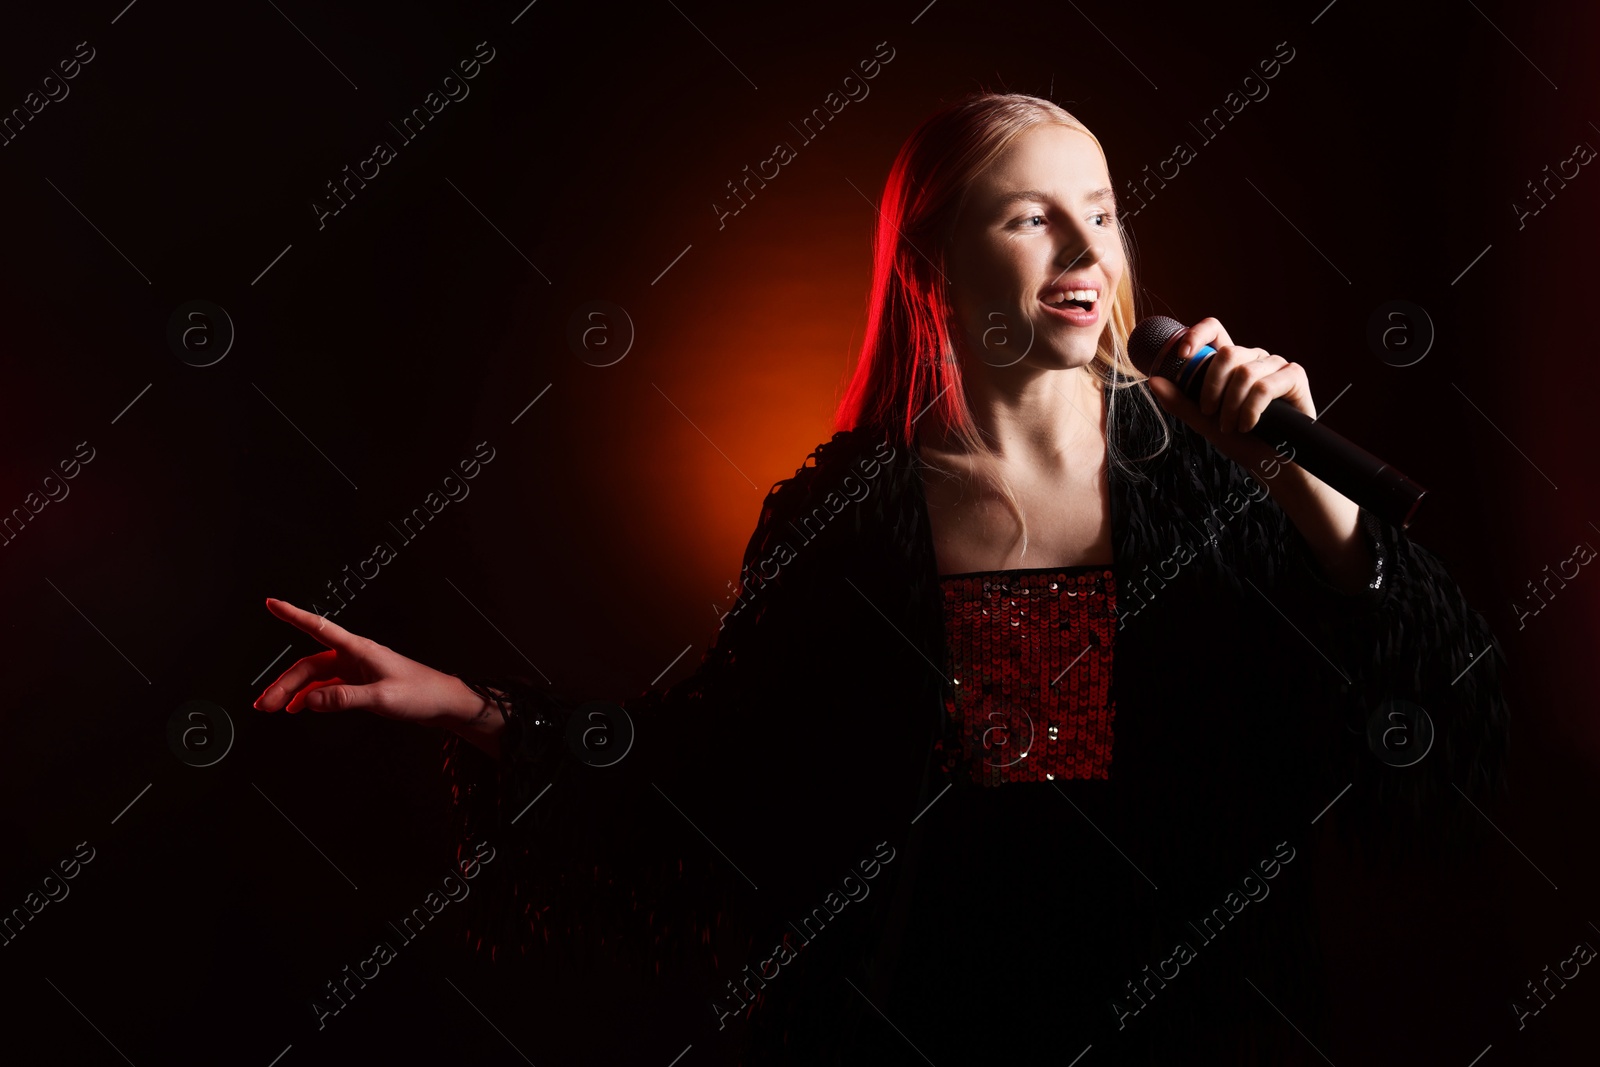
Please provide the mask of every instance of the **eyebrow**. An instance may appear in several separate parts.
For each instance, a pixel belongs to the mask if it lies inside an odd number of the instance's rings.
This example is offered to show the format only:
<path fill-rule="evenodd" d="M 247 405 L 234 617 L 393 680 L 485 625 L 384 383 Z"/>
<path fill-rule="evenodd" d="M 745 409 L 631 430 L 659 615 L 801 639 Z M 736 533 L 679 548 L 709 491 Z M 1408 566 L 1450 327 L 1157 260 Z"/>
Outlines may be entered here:
<path fill-rule="evenodd" d="M 997 207 L 1004 208 L 1018 202 L 1031 201 L 1047 201 L 1052 198 L 1043 191 L 1028 189 L 1002 194 L 996 201 Z M 1116 207 L 1115 191 L 1109 187 L 1104 187 L 1086 194 L 1082 199 L 1087 203 L 1101 202 Z"/>

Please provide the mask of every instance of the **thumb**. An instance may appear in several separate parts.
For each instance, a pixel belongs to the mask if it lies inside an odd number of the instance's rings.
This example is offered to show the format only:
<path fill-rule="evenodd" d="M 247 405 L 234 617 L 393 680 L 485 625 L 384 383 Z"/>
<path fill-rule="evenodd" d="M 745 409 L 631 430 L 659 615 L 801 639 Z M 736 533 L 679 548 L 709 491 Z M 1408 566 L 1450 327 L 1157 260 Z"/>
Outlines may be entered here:
<path fill-rule="evenodd" d="M 326 684 L 306 693 L 303 704 L 308 710 L 320 712 L 350 710 L 362 706 L 361 687 L 342 684 Z"/>
<path fill-rule="evenodd" d="M 1150 388 L 1163 408 L 1199 430 L 1203 430 L 1204 417 L 1196 404 L 1185 395 L 1174 382 L 1162 377 L 1152 376 L 1146 379 Z"/>
<path fill-rule="evenodd" d="M 1172 401 L 1181 395 L 1175 384 L 1166 378 L 1152 375 L 1146 379 L 1150 389 L 1164 405 L 1170 407 Z"/>

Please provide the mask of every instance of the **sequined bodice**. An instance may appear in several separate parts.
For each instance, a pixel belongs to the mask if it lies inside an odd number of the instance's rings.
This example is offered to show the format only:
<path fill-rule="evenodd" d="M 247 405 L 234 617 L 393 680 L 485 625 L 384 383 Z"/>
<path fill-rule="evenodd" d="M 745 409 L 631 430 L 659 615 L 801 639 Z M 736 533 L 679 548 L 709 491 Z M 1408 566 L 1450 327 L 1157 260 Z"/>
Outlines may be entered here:
<path fill-rule="evenodd" d="M 961 753 L 949 755 L 963 762 L 972 781 L 984 786 L 1074 778 L 1109 778 L 1112 759 L 1112 728 L 1115 710 L 1109 696 L 1116 612 L 1114 567 L 1102 565 L 949 574 L 940 578 L 949 661 L 946 707 L 959 730 Z"/>

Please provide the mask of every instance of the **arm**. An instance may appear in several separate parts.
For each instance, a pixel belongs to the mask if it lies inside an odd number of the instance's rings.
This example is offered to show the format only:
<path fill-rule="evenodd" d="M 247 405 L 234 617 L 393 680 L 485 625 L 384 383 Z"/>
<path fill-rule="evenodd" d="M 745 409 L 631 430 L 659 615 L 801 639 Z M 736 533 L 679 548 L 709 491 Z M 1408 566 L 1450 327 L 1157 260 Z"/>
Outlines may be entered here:
<path fill-rule="evenodd" d="M 1218 543 L 1227 567 L 1252 581 L 1273 606 L 1262 610 L 1286 614 L 1307 640 L 1309 677 L 1326 679 L 1326 703 L 1334 742 L 1329 751 L 1329 779 L 1355 786 L 1340 801 L 1332 819 L 1346 837 L 1356 833 L 1378 846 L 1430 847 L 1482 827 L 1482 817 L 1462 796 L 1480 806 L 1504 789 L 1509 710 L 1504 695 L 1505 654 L 1481 614 L 1473 610 L 1441 561 L 1395 526 L 1335 493 L 1357 525 L 1342 546 L 1319 553 L 1288 513 L 1289 507 L 1316 509 L 1311 475 L 1264 499 L 1260 485 L 1293 476 L 1294 464 L 1278 464 L 1247 472 L 1187 426 L 1173 422 L 1179 453 L 1208 498 L 1257 496 L 1220 528 Z M 1425 740 L 1384 715 L 1389 701 L 1420 705 L 1435 733 L 1429 750 L 1415 764 L 1403 745 L 1421 746 Z M 1259 596 L 1241 583 L 1241 597 Z"/>
<path fill-rule="evenodd" d="M 1272 477 L 1255 468 L 1249 471 L 1251 477 L 1267 487 L 1273 498 L 1305 541 L 1327 583 L 1343 592 L 1356 595 L 1371 581 L 1377 562 L 1370 533 L 1363 529 L 1359 506 L 1295 463 L 1278 464 L 1274 461 L 1269 464 Z"/>
<path fill-rule="evenodd" d="M 1348 593 L 1359 593 L 1376 561 L 1368 538 L 1363 534 L 1356 504 L 1288 458 L 1284 461 L 1269 443 L 1250 434 L 1269 403 L 1284 403 L 1312 418 L 1316 417 L 1305 368 L 1262 349 L 1235 346 L 1220 322 L 1210 317 L 1184 330 L 1174 342 L 1186 357 L 1210 344 L 1217 350 L 1208 358 L 1199 393 L 1192 401 L 1171 382 L 1157 376 L 1146 381 L 1164 409 L 1182 420 L 1218 452 L 1243 467 L 1269 492 L 1312 552 L 1320 576 L 1332 586 Z"/>
<path fill-rule="evenodd" d="M 1165 379 L 1148 380 L 1160 403 L 1210 446 L 1203 451 L 1215 484 L 1221 453 L 1234 461 L 1229 479 L 1243 466 L 1263 485 L 1257 470 L 1270 473 L 1272 506 L 1250 505 L 1247 545 L 1262 560 L 1240 559 L 1241 566 L 1265 565 L 1268 582 L 1282 573 L 1291 615 L 1298 609 L 1309 640 L 1337 664 L 1342 683 L 1330 710 L 1342 722 L 1355 785 L 1358 821 L 1379 823 L 1387 830 L 1447 811 L 1471 820 L 1480 816 L 1458 797 L 1501 790 L 1509 713 L 1502 692 L 1503 654 L 1480 614 L 1472 610 L 1438 559 L 1410 541 L 1400 529 L 1361 508 L 1292 463 L 1280 463 L 1271 447 L 1247 433 L 1275 397 L 1316 418 L 1305 368 L 1263 350 L 1236 347 L 1221 324 L 1211 317 L 1191 326 L 1178 341 L 1185 356 L 1208 344 L 1216 347 L 1196 405 Z M 1368 721 L 1376 712 L 1381 739 L 1385 704 L 1397 699 L 1421 706 L 1437 731 L 1436 747 L 1417 763 L 1402 768 L 1382 744 L 1367 752 Z M 1446 816 L 1453 830 L 1462 820 Z"/>
<path fill-rule="evenodd" d="M 634 954 L 631 962 L 644 968 L 701 951 L 715 932 L 727 937 L 735 895 L 743 884 L 691 833 L 652 781 L 652 768 L 669 769 L 694 756 L 695 742 L 711 722 L 745 702 L 752 683 L 770 669 L 805 586 L 805 564 L 788 565 L 740 610 L 730 612 L 694 674 L 671 686 L 650 686 L 623 703 L 613 722 L 598 722 L 619 740 L 630 726 L 636 732 L 626 756 L 609 766 L 585 765 L 584 750 L 568 744 L 568 725 L 580 701 L 520 677 L 461 678 L 441 720 L 448 733 L 442 754 L 457 824 L 458 855 L 465 856 L 482 841 L 504 843 L 513 858 L 502 866 L 499 885 L 486 886 L 469 913 L 468 942 L 493 955 L 510 949 L 522 956 L 550 942 L 591 950 L 597 941 Z M 808 497 L 817 468 L 808 466 L 771 488 L 743 556 L 747 572 L 768 556 Z"/>
<path fill-rule="evenodd" d="M 512 698 L 510 692 L 470 684 L 453 675 L 457 682 L 450 687 L 449 701 L 441 707 L 441 726 L 451 733 L 481 750 L 492 759 L 499 759 L 501 738 L 507 719 L 505 707 Z"/>

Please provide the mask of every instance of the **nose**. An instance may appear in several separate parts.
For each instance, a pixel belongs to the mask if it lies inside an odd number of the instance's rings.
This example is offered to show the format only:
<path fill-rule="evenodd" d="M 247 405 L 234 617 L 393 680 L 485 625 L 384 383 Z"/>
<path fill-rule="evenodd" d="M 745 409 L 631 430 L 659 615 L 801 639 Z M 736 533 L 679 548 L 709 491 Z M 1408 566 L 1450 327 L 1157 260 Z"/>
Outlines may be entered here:
<path fill-rule="evenodd" d="M 1098 264 L 1103 255 L 1085 226 L 1081 223 L 1065 229 L 1054 263 L 1065 273 L 1081 266 Z"/>

